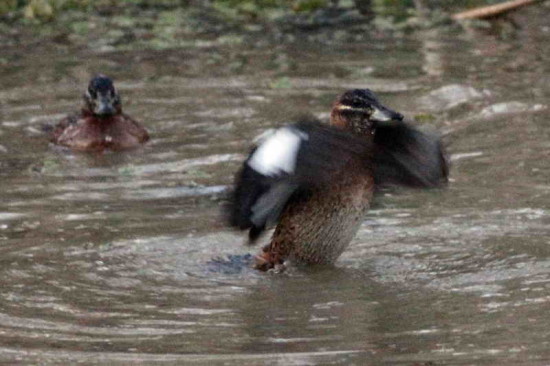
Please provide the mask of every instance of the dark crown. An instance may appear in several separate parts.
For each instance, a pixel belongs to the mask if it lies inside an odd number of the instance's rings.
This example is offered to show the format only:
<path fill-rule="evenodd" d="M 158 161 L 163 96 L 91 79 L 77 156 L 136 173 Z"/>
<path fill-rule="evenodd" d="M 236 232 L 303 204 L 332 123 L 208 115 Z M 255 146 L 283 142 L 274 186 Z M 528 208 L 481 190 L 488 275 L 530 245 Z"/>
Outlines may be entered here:
<path fill-rule="evenodd" d="M 108 77 L 104 75 L 97 75 L 90 80 L 88 88 L 88 91 L 93 95 L 97 93 L 104 94 L 109 91 L 114 91 L 114 85 L 112 80 Z"/>
<path fill-rule="evenodd" d="M 340 97 L 339 104 L 353 108 L 358 108 L 358 109 L 366 107 L 370 105 L 376 105 L 380 103 L 372 91 L 368 89 L 354 89 L 346 92 Z"/>

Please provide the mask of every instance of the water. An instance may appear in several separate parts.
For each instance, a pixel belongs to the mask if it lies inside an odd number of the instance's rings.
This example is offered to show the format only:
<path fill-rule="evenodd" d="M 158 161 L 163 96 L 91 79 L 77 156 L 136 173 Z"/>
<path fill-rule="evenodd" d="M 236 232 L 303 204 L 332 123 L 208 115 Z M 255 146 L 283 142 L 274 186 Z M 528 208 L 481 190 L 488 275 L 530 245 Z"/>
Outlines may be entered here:
<path fill-rule="evenodd" d="M 507 41 L 486 33 L 442 34 L 434 30 L 406 38 L 377 37 L 351 43 L 327 45 L 297 41 L 283 45 L 228 45 L 164 51 L 95 52 L 48 45 L 3 51 L 12 62 L 0 74 L 0 272 L 0 361 L 9 364 L 110 364 L 304 365 L 323 364 L 391 365 L 550 365 L 549 317 L 550 287 L 549 80 L 546 18 L 527 13 L 534 20 Z M 381 194 L 351 246 L 333 268 L 294 269 L 278 275 L 258 273 L 237 262 L 240 257 L 259 249 L 244 247 L 244 235 L 227 230 L 220 216 L 224 193 L 255 135 L 307 110 L 327 119 L 330 103 L 337 94 L 350 87 L 372 87 L 386 104 L 443 132 L 454 161 L 449 189 L 435 192 L 388 191 Z M 153 138 L 145 147 L 122 154 L 73 154 L 48 145 L 41 124 L 54 122 L 78 106 L 89 73 L 100 70 L 114 77 L 126 111 L 149 129 Z M 238 263 L 222 264 L 213 260 L 230 256 Z"/>

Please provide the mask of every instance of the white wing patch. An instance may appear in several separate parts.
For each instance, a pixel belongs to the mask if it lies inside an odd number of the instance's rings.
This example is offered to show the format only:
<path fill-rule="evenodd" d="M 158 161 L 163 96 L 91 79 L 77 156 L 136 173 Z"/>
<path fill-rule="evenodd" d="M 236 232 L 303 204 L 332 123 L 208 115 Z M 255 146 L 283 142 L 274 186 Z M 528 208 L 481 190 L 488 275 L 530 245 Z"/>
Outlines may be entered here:
<path fill-rule="evenodd" d="M 248 165 L 253 169 L 263 175 L 268 176 L 273 176 L 285 172 L 289 174 L 293 174 L 295 169 L 298 151 L 302 140 L 307 140 L 308 136 L 304 133 L 296 129 L 287 127 L 284 127 L 277 130 L 265 138 L 249 160 Z"/>

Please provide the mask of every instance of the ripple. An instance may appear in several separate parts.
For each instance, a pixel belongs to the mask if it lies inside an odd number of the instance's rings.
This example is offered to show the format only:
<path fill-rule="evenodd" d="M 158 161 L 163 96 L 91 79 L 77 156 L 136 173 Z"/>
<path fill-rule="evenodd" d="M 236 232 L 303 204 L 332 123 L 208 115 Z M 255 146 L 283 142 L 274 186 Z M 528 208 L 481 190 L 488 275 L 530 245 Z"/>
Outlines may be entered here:
<path fill-rule="evenodd" d="M 188 187 L 166 188 L 149 189 L 145 190 L 143 189 L 125 193 L 121 198 L 131 200 L 149 200 L 184 197 L 189 197 L 210 196 L 216 194 L 224 193 L 229 190 L 229 186 L 211 186 L 209 187 Z"/>
<path fill-rule="evenodd" d="M 0 212 L 0 221 L 9 221 L 25 217 L 28 215 L 22 213 L 8 212 Z"/>
<path fill-rule="evenodd" d="M 41 57 L 15 58 L 17 73 L 0 75 L 5 84 L 17 87 L 0 91 L 3 116 L 0 134 L 2 182 L 0 224 L 0 364 L 132 364 L 277 365 L 354 364 L 358 365 L 461 364 L 517 365 L 521 363 L 542 364 L 550 357 L 547 338 L 550 283 L 548 152 L 548 91 L 547 48 L 535 46 L 546 39 L 525 32 L 537 18 L 546 26 L 545 12 L 535 11 L 518 35 L 502 40 L 477 34 L 473 40 L 436 31 L 397 39 L 381 33 L 364 42 L 337 42 L 326 48 L 297 40 L 266 46 L 235 45 L 220 48 L 214 41 L 206 48 L 95 53 L 70 50 L 25 49 L 25 54 Z M 367 87 L 379 93 L 384 104 L 431 124 L 437 131 L 446 128 L 453 162 L 452 179 L 447 190 L 429 192 L 384 190 L 378 197 L 353 243 L 334 267 L 291 268 L 281 274 L 261 273 L 250 268 L 250 260 L 261 247 L 243 247 L 247 234 L 228 231 L 220 216 L 220 203 L 254 136 L 297 113 L 308 112 L 328 120 L 330 104 L 344 89 Z M 89 71 L 100 65 L 117 77 L 126 110 L 150 129 L 152 140 L 141 149 L 106 154 L 85 154 L 49 147 L 45 137 L 36 133 L 38 125 L 59 119 L 79 104 Z M 439 59 L 437 79 L 425 77 L 426 48 L 431 62 Z M 227 61 L 244 56 L 243 73 L 236 75 L 229 71 Z M 282 70 L 272 68 L 282 58 L 294 67 Z M 464 78 L 464 70 L 469 70 L 466 85 L 452 84 Z"/>
<path fill-rule="evenodd" d="M 240 354 L 187 354 L 183 355 L 173 354 L 164 354 L 164 355 L 140 353 L 70 352 L 30 350 L 24 351 L 5 347 L 0 349 L 0 359 L 33 361 L 46 359 L 48 363 L 68 362 L 75 363 L 102 364 L 106 362 L 124 364 L 137 362 L 158 363 L 166 364 L 167 362 L 176 364 L 187 363 L 214 365 L 226 365 L 231 362 L 240 365 L 258 365 L 259 361 L 262 365 L 280 365 L 282 361 L 286 365 L 313 365 L 319 362 L 327 362 L 331 363 L 354 358 L 354 356 L 361 355 L 364 351 L 352 350 L 282 353 Z"/>

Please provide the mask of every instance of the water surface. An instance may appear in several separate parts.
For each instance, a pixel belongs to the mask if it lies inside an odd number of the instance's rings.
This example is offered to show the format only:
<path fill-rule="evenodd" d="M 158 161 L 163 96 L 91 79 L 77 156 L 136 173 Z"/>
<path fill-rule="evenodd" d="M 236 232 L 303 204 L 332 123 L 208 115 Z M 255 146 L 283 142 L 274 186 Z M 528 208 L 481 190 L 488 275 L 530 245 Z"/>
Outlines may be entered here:
<path fill-rule="evenodd" d="M 248 44 L 198 46 L 187 50 L 98 52 L 46 45 L 4 51 L 12 62 L 0 74 L 0 343 L 0 361 L 12 364 L 118 364 L 299 365 L 328 364 L 385 365 L 545 365 L 550 363 L 550 191 L 549 178 L 550 140 L 548 28 L 542 20 L 519 29 L 510 40 L 488 34 L 424 32 L 406 38 L 378 37 L 327 45 L 296 40 L 283 45 Z M 435 192 L 387 191 L 380 194 L 354 241 L 334 268 L 292 269 L 280 275 L 258 273 L 241 265 L 224 266 L 211 260 L 256 252 L 244 246 L 244 235 L 227 230 L 220 217 L 223 196 L 253 138 L 267 127 L 279 126 L 301 112 L 311 112 L 326 120 L 331 102 L 337 94 L 351 87 L 371 87 L 385 103 L 421 124 L 444 134 L 454 161 L 449 189 Z M 124 153 L 90 154 L 71 153 L 49 145 L 41 131 L 43 124 L 52 123 L 79 106 L 81 94 L 91 72 L 112 74 L 122 95 L 125 111 L 148 127 L 153 138 L 145 147 Z"/>

